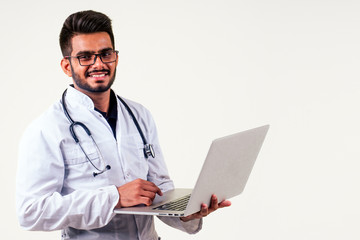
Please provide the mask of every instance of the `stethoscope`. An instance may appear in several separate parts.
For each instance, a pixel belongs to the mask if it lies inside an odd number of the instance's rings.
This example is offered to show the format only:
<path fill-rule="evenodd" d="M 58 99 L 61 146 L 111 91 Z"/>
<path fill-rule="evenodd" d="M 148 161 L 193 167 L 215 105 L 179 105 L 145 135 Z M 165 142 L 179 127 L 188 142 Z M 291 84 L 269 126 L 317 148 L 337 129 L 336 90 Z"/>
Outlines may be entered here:
<path fill-rule="evenodd" d="M 67 92 L 67 88 L 62 95 L 62 105 L 65 115 L 70 122 L 69 130 L 73 138 L 80 148 L 89 162 L 98 172 L 93 172 L 94 177 L 105 172 L 106 171 L 111 169 L 111 165 L 107 165 L 102 169 L 98 169 L 86 153 L 80 142 L 80 141 L 76 134 L 74 127 L 79 125 L 84 130 L 91 139 L 99 157 L 104 166 L 105 163 L 100 150 L 87 126 L 81 122 L 75 121 L 72 119 L 67 109 L 65 101 L 65 97 Z M 132 119 L 142 139 L 144 145 L 144 149 L 143 149 L 146 160 L 149 157 L 155 158 L 155 152 L 152 144 L 147 143 L 147 141 L 141 129 L 139 124 L 132 111 L 125 101 L 121 97 L 117 96 L 120 101 L 124 105 Z"/>

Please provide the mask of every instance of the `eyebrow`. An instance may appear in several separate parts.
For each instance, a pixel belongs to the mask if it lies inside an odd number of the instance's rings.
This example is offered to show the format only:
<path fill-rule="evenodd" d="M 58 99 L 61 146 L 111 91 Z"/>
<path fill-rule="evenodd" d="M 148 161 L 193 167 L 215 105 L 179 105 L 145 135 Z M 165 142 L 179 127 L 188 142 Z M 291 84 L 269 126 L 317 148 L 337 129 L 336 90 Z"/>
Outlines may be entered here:
<path fill-rule="evenodd" d="M 89 55 L 97 53 L 94 51 L 81 51 L 77 53 L 76 56 Z M 109 47 L 110 48 L 105 48 L 100 50 L 99 52 L 98 50 L 98 53 L 103 53 L 108 51 L 113 50 L 113 49 Z"/>

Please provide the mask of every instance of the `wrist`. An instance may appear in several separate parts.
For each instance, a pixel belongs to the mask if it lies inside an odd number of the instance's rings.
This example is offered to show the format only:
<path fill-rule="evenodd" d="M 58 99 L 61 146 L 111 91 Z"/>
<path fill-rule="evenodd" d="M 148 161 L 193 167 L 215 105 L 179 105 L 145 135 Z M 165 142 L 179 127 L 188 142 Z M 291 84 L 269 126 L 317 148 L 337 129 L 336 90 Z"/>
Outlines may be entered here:
<path fill-rule="evenodd" d="M 118 190 L 118 201 L 115 207 L 115 209 L 123 207 L 121 205 L 121 196 Z"/>
<path fill-rule="evenodd" d="M 186 217 L 180 217 L 180 220 L 183 222 L 187 222 L 191 220 Z"/>

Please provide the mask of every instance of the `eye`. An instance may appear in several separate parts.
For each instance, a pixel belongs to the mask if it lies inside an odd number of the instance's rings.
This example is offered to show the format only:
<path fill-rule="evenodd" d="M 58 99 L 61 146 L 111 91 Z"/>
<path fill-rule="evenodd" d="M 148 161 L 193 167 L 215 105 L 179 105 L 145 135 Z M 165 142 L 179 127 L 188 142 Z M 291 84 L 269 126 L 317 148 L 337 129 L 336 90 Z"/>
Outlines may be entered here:
<path fill-rule="evenodd" d="M 111 51 L 107 51 L 109 52 L 105 52 L 101 53 L 101 56 L 106 58 L 107 57 L 113 56 L 112 55 L 113 52 Z"/>
<path fill-rule="evenodd" d="M 82 61 L 91 60 L 92 59 L 92 55 L 80 55 L 82 56 L 78 56 L 79 60 L 84 60 Z"/>

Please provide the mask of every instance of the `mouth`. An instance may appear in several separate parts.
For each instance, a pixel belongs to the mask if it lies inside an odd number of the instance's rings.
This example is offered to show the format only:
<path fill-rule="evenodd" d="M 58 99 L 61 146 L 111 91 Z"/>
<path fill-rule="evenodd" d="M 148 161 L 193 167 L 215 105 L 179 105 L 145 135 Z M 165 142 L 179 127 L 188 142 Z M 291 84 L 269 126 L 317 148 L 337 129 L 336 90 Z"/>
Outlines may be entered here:
<path fill-rule="evenodd" d="M 99 71 L 95 71 L 89 72 L 86 74 L 86 77 L 92 78 L 96 80 L 104 80 L 104 78 L 110 74 L 110 71 L 108 70 L 103 70 Z"/>

